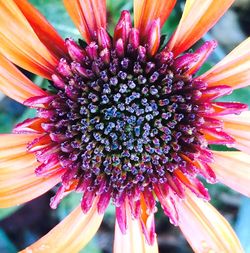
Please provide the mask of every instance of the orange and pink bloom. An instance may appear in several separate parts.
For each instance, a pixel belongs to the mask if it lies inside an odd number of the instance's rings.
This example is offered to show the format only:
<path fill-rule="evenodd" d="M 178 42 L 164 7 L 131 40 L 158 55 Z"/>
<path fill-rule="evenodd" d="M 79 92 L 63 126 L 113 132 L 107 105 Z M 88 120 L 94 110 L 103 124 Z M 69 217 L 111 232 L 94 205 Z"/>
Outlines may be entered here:
<path fill-rule="evenodd" d="M 197 76 L 197 72 L 217 45 L 215 41 L 208 41 L 193 52 L 186 52 L 212 27 L 231 5 L 234 1 L 187 0 L 179 25 L 166 44 L 161 44 L 161 29 L 174 7 L 177 0 L 134 0 L 134 25 L 128 10 L 123 10 L 112 35 L 107 33 L 106 0 L 64 0 L 65 7 L 86 42 L 79 44 L 69 38 L 64 41 L 40 13 L 27 0 L 8 0 L 0 3 L 0 90 L 13 99 L 29 107 L 37 109 L 37 117 L 26 120 L 15 127 L 12 134 L 0 134 L 0 208 L 9 207 L 30 201 L 57 186 L 57 193 L 51 200 L 50 206 L 55 209 L 62 198 L 74 191 L 82 194 L 81 204 L 49 233 L 22 252 L 77 252 L 86 245 L 98 230 L 108 204 L 112 203 L 116 209 L 114 252 L 158 252 L 154 218 L 158 201 L 172 223 L 180 228 L 195 252 L 243 252 L 239 241 L 228 223 L 208 202 L 210 198 L 208 191 L 200 180 L 200 175 L 211 183 L 221 182 L 246 196 L 250 195 L 249 186 L 250 114 L 246 104 L 235 102 L 216 102 L 217 98 L 229 94 L 236 89 L 248 86 L 250 82 L 250 39 L 248 38 L 221 61 L 204 74 Z M 49 90 L 42 90 L 21 73 L 15 65 L 48 79 L 52 85 Z M 231 146 L 240 151 L 215 151 L 210 149 L 210 144 Z"/>

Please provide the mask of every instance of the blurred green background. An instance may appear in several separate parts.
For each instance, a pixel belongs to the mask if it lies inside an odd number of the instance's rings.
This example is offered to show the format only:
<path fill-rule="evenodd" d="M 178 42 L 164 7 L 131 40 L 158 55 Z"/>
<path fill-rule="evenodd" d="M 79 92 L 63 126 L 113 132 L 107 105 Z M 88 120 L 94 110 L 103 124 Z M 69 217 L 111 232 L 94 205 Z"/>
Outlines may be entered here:
<path fill-rule="evenodd" d="M 56 210 L 51 210 L 49 206 L 49 199 L 53 196 L 54 192 L 52 191 L 22 206 L 6 209 L 0 209 L 0 253 L 13 253 L 24 248 L 39 238 L 46 233 L 61 220 L 79 203 L 80 197 L 78 194 L 72 194 L 65 198 Z M 219 46 L 200 72 L 206 71 L 246 37 L 250 34 L 250 0 L 236 0 L 234 5 L 230 10 L 212 30 L 205 36 L 203 40 L 215 39 L 219 41 Z M 210 185 L 206 184 L 210 191 L 213 203 L 229 221 L 235 228 L 245 249 L 246 253 L 250 253 L 250 221 L 249 217 L 250 209 L 250 201 L 237 193 L 222 185 Z M 61 0 L 30 0 L 30 2 L 40 10 L 64 38 L 71 37 L 77 40 L 80 36 L 79 32 L 74 26 L 65 10 Z M 156 228 L 158 235 L 160 253 L 187 253 L 192 251 L 179 231 L 179 229 L 169 224 L 168 218 L 160 211 L 156 215 Z M 14 101 L 0 94 L 0 133 L 9 133 L 15 124 L 27 118 L 35 116 L 35 111 L 31 109 L 27 109 Z M 112 252 L 113 231 L 114 231 L 114 209 L 111 205 L 107 211 L 101 227 L 98 233 L 85 249 L 80 252 L 84 253 L 108 253 Z M 112 34 L 115 25 L 119 17 L 120 11 L 125 9 L 132 11 L 133 1 L 119 0 L 107 0 L 109 31 Z M 176 27 L 180 19 L 183 7 L 184 1 L 178 0 L 176 7 L 168 20 L 162 29 L 162 33 L 169 37 Z M 250 88 L 244 88 L 236 91 L 229 96 L 222 99 L 225 101 L 238 101 L 250 104 Z M 40 86 L 44 87 L 47 85 L 47 81 L 35 75 L 25 72 L 30 79 Z"/>

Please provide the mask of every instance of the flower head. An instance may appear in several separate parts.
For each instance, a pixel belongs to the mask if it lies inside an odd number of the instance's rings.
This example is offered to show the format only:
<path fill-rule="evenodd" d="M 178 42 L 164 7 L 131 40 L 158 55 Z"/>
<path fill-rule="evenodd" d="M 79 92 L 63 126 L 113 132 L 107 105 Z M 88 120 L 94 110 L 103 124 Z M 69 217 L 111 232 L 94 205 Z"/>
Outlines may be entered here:
<path fill-rule="evenodd" d="M 86 42 L 78 44 L 68 37 L 64 42 L 46 20 L 26 1 L 11 0 L 0 4 L 0 34 L 2 42 L 0 46 L 0 88 L 5 94 L 29 107 L 37 109 L 37 116 L 18 124 L 10 135 L 1 135 L 0 154 L 0 174 L 1 178 L 0 205 L 4 207 L 26 202 L 44 193 L 59 183 L 58 191 L 49 204 L 55 209 L 62 198 L 73 191 L 82 193 L 81 205 L 47 235 L 26 250 L 50 251 L 56 237 L 56 252 L 61 252 L 67 247 L 68 252 L 76 252 L 88 242 L 99 227 L 104 212 L 110 202 L 116 206 L 115 252 L 158 252 L 154 225 L 154 215 L 158 201 L 172 223 L 179 226 L 195 251 L 200 253 L 210 249 L 219 252 L 242 252 L 241 247 L 226 221 L 208 204 L 209 194 L 198 177 L 203 176 L 210 184 L 219 181 L 249 196 L 247 169 L 249 154 L 249 113 L 245 104 L 234 102 L 215 102 L 217 98 L 229 94 L 234 90 L 249 85 L 249 50 L 250 40 L 248 39 L 209 71 L 198 77 L 196 73 L 216 46 L 216 41 L 207 41 L 194 52 L 185 52 L 209 30 L 230 6 L 233 1 L 187 1 L 178 27 L 165 46 L 161 41 L 161 28 L 174 7 L 176 1 L 144 1 L 134 0 L 134 27 L 129 11 L 123 11 L 111 37 L 106 30 L 106 4 L 104 0 L 70 1 L 64 0 L 65 6 Z M 52 89 L 42 90 L 25 77 L 10 61 L 51 81 Z M 244 151 L 218 152 L 211 150 L 209 144 L 222 144 Z M 70 230 L 67 240 L 59 241 L 65 228 Z M 197 231 L 197 238 L 190 236 L 190 230 Z M 239 171 L 234 171 L 234 164 L 239 164 Z M 135 246 L 132 238 L 134 234 L 138 240 Z M 217 239 L 223 236 L 227 239 L 226 243 Z M 240 185 L 234 180 L 240 180 Z"/>

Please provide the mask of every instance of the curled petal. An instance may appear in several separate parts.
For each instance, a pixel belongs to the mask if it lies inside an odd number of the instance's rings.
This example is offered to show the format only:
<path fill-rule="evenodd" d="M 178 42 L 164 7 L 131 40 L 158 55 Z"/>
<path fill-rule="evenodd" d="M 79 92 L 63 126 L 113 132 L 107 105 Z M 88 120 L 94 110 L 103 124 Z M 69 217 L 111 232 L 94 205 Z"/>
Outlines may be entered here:
<path fill-rule="evenodd" d="M 141 35 L 141 39 L 144 40 L 144 36 L 146 38 L 148 31 L 149 31 L 153 21 L 159 18 L 160 22 L 160 27 L 162 27 L 171 12 L 175 5 L 176 1 L 177 0 L 156 0 L 152 1 L 148 0 L 134 0 L 134 19 L 135 27 L 139 30 Z"/>
<path fill-rule="evenodd" d="M 126 234 L 127 226 L 127 217 L 128 215 L 126 206 L 126 202 L 124 202 L 118 207 L 116 207 L 116 221 L 119 226 L 119 230 L 124 234 Z"/>
<path fill-rule="evenodd" d="M 61 222 L 55 227 L 47 234 L 36 242 L 22 251 L 20 253 L 39 252 L 56 252 L 54 253 L 78 252 L 89 242 L 96 233 L 100 225 L 104 215 L 99 215 L 97 211 L 96 204 L 94 204 L 88 213 L 84 214 L 79 206 L 74 210 Z"/>
<path fill-rule="evenodd" d="M 44 96 L 35 96 L 30 98 L 25 101 L 24 100 L 24 105 L 28 106 L 32 108 L 46 108 L 49 103 L 51 103 L 55 98 L 55 96 L 51 95 L 46 94 L 48 95 Z"/>
<path fill-rule="evenodd" d="M 1 2 L 0 9 L 0 52 L 13 62 L 18 65 L 25 69 L 34 73 L 42 76 L 50 80 L 52 75 L 60 57 L 54 54 L 54 52 L 50 51 L 49 47 L 46 47 L 44 40 L 40 39 L 36 33 L 37 29 L 33 29 L 34 24 L 37 21 L 32 21 L 31 25 L 28 20 L 24 14 L 26 11 L 22 12 L 18 7 L 14 0 L 10 0 Z M 24 1 L 20 1 L 19 5 Z M 32 13 L 33 16 L 33 10 Z"/>
<path fill-rule="evenodd" d="M 186 199 L 178 202 L 179 218 L 179 226 L 187 240 L 195 252 L 222 252 L 229 253 L 233 252 L 242 253 L 244 252 L 237 237 L 232 229 L 229 224 L 224 217 L 220 215 L 218 211 L 211 205 L 207 202 L 205 202 L 201 199 L 194 196 L 189 193 L 186 194 Z"/>
<path fill-rule="evenodd" d="M 230 86 L 224 85 L 219 85 L 221 86 L 209 87 L 206 90 L 202 91 L 202 96 L 200 97 L 200 101 L 211 101 L 215 99 L 223 96 L 228 95 L 231 93 L 232 93 L 232 88 Z"/>
<path fill-rule="evenodd" d="M 117 54 L 119 57 L 123 57 L 124 55 L 125 50 L 124 45 L 124 43 L 122 39 L 121 38 L 117 40 L 116 43 L 115 47 Z"/>
<path fill-rule="evenodd" d="M 171 38 L 166 48 L 171 51 L 176 55 L 178 55 L 189 48 L 203 36 L 219 19 L 223 15 L 233 2 L 233 0 L 216 1 L 212 0 L 187 0 L 185 6 L 184 10 L 183 15 L 177 28 L 177 29 Z"/>
<path fill-rule="evenodd" d="M 44 119 L 38 118 L 34 118 L 30 119 L 30 118 L 16 125 L 14 129 L 13 128 L 13 133 L 29 134 L 34 133 L 43 133 L 44 131 L 44 130 L 41 125 L 42 124 L 46 122 Z"/>
<path fill-rule="evenodd" d="M 229 144 L 234 144 L 235 142 L 235 140 L 229 135 L 225 132 L 220 129 L 213 129 L 205 128 L 201 129 L 202 133 L 203 133 L 205 138 L 209 144 L 220 144 L 224 145 Z"/>
<path fill-rule="evenodd" d="M 71 58 L 77 62 L 84 62 L 85 56 L 86 56 L 86 52 L 73 40 L 69 38 L 68 37 L 65 41 L 66 46 L 69 54 Z M 52 78 L 53 80 L 53 75 Z"/>
<path fill-rule="evenodd" d="M 30 152 L 34 152 L 39 151 L 46 147 L 50 146 L 51 140 L 50 136 L 48 134 L 44 134 L 42 135 L 38 135 L 38 137 L 34 139 L 30 142 L 29 142 L 27 146 L 27 150 Z"/>
<path fill-rule="evenodd" d="M 217 46 L 217 42 L 213 40 L 211 41 L 207 41 L 198 49 L 193 54 L 197 56 L 197 60 L 193 62 L 189 65 L 189 70 L 185 73 L 190 74 L 195 74 L 200 68 L 210 55 L 216 47 Z"/>
<path fill-rule="evenodd" d="M 131 45 L 133 49 L 137 49 L 139 47 L 140 43 L 140 37 L 138 29 L 132 28 L 130 33 L 129 36 L 129 42 Z"/>
<path fill-rule="evenodd" d="M 188 187 L 196 196 L 207 200 L 210 200 L 210 197 L 208 191 L 200 181 L 196 178 L 189 178 L 183 173 L 178 169 L 177 168 L 174 172 L 174 173 L 182 183 Z"/>
<path fill-rule="evenodd" d="M 50 206 L 52 209 L 56 209 L 60 203 L 61 200 L 71 192 L 73 191 L 71 190 L 66 190 L 66 187 L 62 185 L 58 188 L 58 189 L 55 195 L 56 196 L 53 196 L 50 200 Z"/>
<path fill-rule="evenodd" d="M 239 115 L 226 115 L 219 117 L 219 118 L 223 120 L 224 126 L 224 130 L 229 134 L 235 139 L 235 142 L 233 146 L 234 147 L 247 153 L 250 154 L 250 111 L 245 111 L 247 112 L 243 112 Z"/>
<path fill-rule="evenodd" d="M 73 21 L 87 43 L 89 43 L 92 41 L 97 41 L 97 34 L 99 29 L 101 28 L 106 29 L 106 1 L 104 0 L 63 0 L 66 8 Z"/>
<path fill-rule="evenodd" d="M 210 157 L 206 159 L 206 157 L 204 162 L 201 162 L 199 161 L 204 159 L 204 156 L 201 155 L 198 160 L 192 160 L 186 156 L 184 155 L 182 155 L 182 157 L 187 163 L 187 168 L 194 169 L 195 173 L 197 173 L 197 172 L 203 176 L 204 177 L 211 183 L 215 183 L 216 182 L 216 178 L 215 174 L 211 168 L 207 163 L 210 163 L 212 160 L 212 158 Z"/>
<path fill-rule="evenodd" d="M 127 208 L 127 229 L 125 235 L 120 229 L 120 227 L 117 220 L 116 219 L 115 230 L 115 236 L 114 243 L 113 252 L 118 253 L 151 253 L 158 253 L 158 247 L 156 239 L 154 241 L 153 245 L 151 246 L 146 242 L 142 229 L 141 225 L 138 219 L 133 219 L 131 213 L 129 212 L 129 208 Z"/>
<path fill-rule="evenodd" d="M 144 201 L 146 205 L 146 212 L 151 213 L 153 213 L 155 209 L 155 205 L 156 203 L 155 198 L 153 194 L 153 192 L 146 188 L 145 187 L 143 194 Z"/>
<path fill-rule="evenodd" d="M 128 43 L 127 42 L 129 36 L 130 30 L 131 32 L 132 24 L 131 19 L 129 11 L 122 11 L 121 14 L 121 16 L 115 28 L 114 33 L 114 42 L 121 38 L 122 39 L 124 43 Z"/>
<path fill-rule="evenodd" d="M 21 103 L 24 103 L 24 101 L 32 97 L 36 96 L 47 95 L 47 93 L 37 86 L 32 82 L 24 75 L 12 64 L 4 57 L 0 54 L 0 91 L 2 92 L 9 97 Z"/>
<path fill-rule="evenodd" d="M 208 115 L 219 116 L 231 114 L 238 114 L 247 110 L 248 110 L 248 106 L 245 104 L 240 103 L 236 102 L 216 102 L 212 103 L 212 111 L 207 114 Z"/>
<path fill-rule="evenodd" d="M 228 85 L 235 89 L 241 88 L 250 85 L 250 52 L 249 47 L 250 49 L 250 38 L 248 38 L 237 47 L 229 54 L 211 69 L 198 78 L 201 79 L 208 83 L 209 86 L 213 86 L 223 84 Z"/>
<path fill-rule="evenodd" d="M 186 74 L 187 72 L 190 68 L 190 66 L 191 66 L 197 62 L 198 60 L 198 55 L 192 53 L 188 53 L 186 54 L 185 54 L 176 58 L 173 65 L 174 65 L 174 67 L 178 69 L 182 69 L 183 72 L 184 70 Z"/>
<path fill-rule="evenodd" d="M 148 52 L 151 56 L 155 55 L 159 47 L 160 43 L 160 21 L 159 19 L 152 21 L 152 25 L 149 31 L 147 45 L 148 43 Z"/>
<path fill-rule="evenodd" d="M 142 231 L 145 237 L 146 241 L 149 245 L 154 245 L 156 238 L 155 229 L 154 212 L 149 213 L 148 207 L 144 197 L 143 198 L 143 194 L 141 197 L 140 204 L 141 210 L 140 221 L 142 229 Z"/>
<path fill-rule="evenodd" d="M 87 213 L 91 208 L 95 199 L 95 191 L 87 191 L 89 190 L 85 191 L 83 197 L 81 201 L 81 206 L 83 213 Z"/>
<path fill-rule="evenodd" d="M 97 204 L 98 211 L 100 214 L 104 213 L 110 202 L 111 196 L 111 192 L 109 191 L 105 192 L 103 192 L 100 196 L 99 200 Z"/>
<path fill-rule="evenodd" d="M 101 28 L 99 29 L 98 30 L 98 42 L 99 46 L 103 49 L 112 47 L 111 46 L 111 41 L 109 35 L 105 29 Z"/>
<path fill-rule="evenodd" d="M 175 194 L 174 190 L 169 190 L 167 185 L 167 187 L 167 189 L 163 189 L 166 188 L 166 187 L 162 186 L 161 187 L 155 186 L 154 187 L 154 192 L 158 199 L 165 214 L 168 216 L 171 223 L 176 226 L 178 223 L 178 219 L 179 219 L 177 210 L 175 204 L 175 202 L 172 196 L 174 194 L 169 194 L 173 192 Z"/>
<path fill-rule="evenodd" d="M 250 181 L 250 155 L 242 152 L 236 151 L 229 151 L 225 152 L 213 151 L 214 157 L 214 161 L 211 165 L 219 181 L 237 191 L 249 197 L 250 197 L 250 187 L 249 189 Z"/>

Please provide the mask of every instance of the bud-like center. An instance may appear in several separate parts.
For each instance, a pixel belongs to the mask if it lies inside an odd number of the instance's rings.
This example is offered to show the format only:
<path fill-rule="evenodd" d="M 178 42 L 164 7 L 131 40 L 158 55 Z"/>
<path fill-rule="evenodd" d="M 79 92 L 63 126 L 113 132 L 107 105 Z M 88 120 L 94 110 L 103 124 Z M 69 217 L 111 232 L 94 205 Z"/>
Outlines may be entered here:
<path fill-rule="evenodd" d="M 60 143 L 60 162 L 65 168 L 73 170 L 76 177 L 84 184 L 88 180 L 88 191 L 111 191 L 112 198 L 116 201 L 123 192 L 129 193 L 134 191 L 135 187 L 143 191 L 145 187 L 152 188 L 153 184 L 166 182 L 169 175 L 177 168 L 187 166 L 183 156 L 191 157 L 196 153 L 196 146 L 203 145 L 203 140 L 198 128 L 203 122 L 203 118 L 196 113 L 202 109 L 197 102 L 201 94 L 199 90 L 205 88 L 205 84 L 192 80 L 192 76 L 183 74 L 183 70 L 176 67 L 171 53 L 160 53 L 153 57 L 147 55 L 145 48 L 141 46 L 135 50 L 129 43 L 123 56 L 116 50 L 99 49 L 96 44 L 92 43 L 85 48 L 86 54 L 80 63 L 72 59 L 62 59 L 59 64 L 57 76 L 53 78 L 57 93 L 56 97 L 50 104 L 49 110 L 53 111 L 53 127 L 48 127 L 48 131 L 54 142 Z M 60 82 L 64 82 L 64 88 L 60 88 Z"/>

